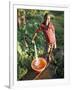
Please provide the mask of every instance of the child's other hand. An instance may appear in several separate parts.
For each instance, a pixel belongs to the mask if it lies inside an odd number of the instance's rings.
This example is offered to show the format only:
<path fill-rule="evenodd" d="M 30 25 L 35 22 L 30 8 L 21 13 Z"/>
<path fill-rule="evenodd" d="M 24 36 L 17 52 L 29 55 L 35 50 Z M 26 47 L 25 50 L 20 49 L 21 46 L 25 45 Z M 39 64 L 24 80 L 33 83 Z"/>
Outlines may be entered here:
<path fill-rule="evenodd" d="M 54 46 L 55 50 L 57 47 L 56 43 Z"/>

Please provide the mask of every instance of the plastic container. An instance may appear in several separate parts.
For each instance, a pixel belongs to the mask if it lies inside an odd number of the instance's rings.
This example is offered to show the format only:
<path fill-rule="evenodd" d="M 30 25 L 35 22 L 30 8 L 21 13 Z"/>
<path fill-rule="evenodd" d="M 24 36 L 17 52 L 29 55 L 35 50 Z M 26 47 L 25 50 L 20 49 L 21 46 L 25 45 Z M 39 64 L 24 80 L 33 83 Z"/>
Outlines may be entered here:
<path fill-rule="evenodd" d="M 45 69 L 47 65 L 47 61 L 43 58 L 39 57 L 41 58 L 38 58 L 38 63 L 36 65 L 37 60 L 33 60 L 31 64 L 32 69 L 35 71 L 37 72 L 35 73 L 40 73 L 41 72 Z"/>

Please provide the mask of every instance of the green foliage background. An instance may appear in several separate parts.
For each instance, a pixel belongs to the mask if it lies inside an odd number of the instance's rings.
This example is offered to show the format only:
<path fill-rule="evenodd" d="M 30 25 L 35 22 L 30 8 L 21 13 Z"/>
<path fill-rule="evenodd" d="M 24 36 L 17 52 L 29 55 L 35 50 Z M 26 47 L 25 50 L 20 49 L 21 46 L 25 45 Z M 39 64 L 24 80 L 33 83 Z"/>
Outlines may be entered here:
<path fill-rule="evenodd" d="M 22 9 L 18 9 L 17 12 L 18 14 L 19 12 L 20 17 L 24 15 L 25 16 L 25 20 L 26 24 L 23 24 L 19 27 L 17 27 L 17 79 L 19 80 L 27 74 L 31 69 L 31 63 L 35 56 L 34 53 L 35 53 L 34 51 L 34 47 L 31 41 L 35 32 L 35 31 L 39 26 L 43 20 L 43 17 L 45 13 L 50 13 L 51 15 L 51 20 L 55 26 L 56 31 L 57 47 L 60 48 L 64 48 L 64 12 L 62 11 L 56 11 L 40 10 L 36 10 L 30 9 L 32 10 L 28 9 L 29 10 L 25 9 L 27 10 Z M 38 52 L 38 56 L 44 55 L 45 51 L 45 40 L 44 35 L 41 31 L 38 35 L 37 40 L 36 38 L 36 43 Z M 63 77 L 64 73 L 63 74 L 64 70 L 64 61 L 62 57 L 62 62 L 60 63 L 61 60 L 58 57 L 56 60 L 57 67 L 56 71 L 57 69 L 57 77 L 59 78 Z M 60 67 L 62 64 L 63 68 Z"/>

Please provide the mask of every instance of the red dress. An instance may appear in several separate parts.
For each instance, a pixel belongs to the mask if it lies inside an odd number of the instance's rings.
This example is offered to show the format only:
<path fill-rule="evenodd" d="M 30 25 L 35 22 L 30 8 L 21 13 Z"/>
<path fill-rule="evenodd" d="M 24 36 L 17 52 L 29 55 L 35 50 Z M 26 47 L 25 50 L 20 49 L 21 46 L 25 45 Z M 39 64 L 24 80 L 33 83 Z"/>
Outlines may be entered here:
<path fill-rule="evenodd" d="M 51 23 L 50 22 L 47 28 L 43 23 L 42 23 L 39 28 L 39 29 L 36 30 L 36 33 L 40 33 L 38 32 L 43 31 L 44 34 L 47 42 L 50 44 L 54 44 L 56 42 L 55 33 L 55 29 L 53 24 Z"/>

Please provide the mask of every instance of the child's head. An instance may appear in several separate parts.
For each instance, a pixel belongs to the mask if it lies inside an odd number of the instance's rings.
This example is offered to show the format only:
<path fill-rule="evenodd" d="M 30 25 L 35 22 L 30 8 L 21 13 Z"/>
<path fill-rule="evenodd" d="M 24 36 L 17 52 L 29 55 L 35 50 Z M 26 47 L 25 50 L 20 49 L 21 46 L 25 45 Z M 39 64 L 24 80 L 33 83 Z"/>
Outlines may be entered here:
<path fill-rule="evenodd" d="M 49 15 L 51 14 L 46 13 L 44 16 L 44 21 L 46 25 L 48 25 L 50 21 L 51 16 Z"/>

